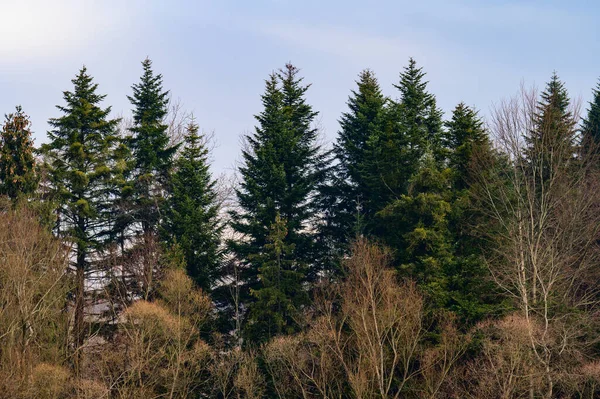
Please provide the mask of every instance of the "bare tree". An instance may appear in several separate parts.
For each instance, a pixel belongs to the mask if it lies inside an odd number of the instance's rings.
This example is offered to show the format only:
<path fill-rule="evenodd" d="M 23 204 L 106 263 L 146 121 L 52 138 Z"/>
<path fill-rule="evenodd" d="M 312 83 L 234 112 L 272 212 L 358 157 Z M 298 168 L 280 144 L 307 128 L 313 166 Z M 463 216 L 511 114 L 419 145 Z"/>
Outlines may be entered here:
<path fill-rule="evenodd" d="M 10 207 L 0 211 L 0 391 L 9 396 L 19 397 L 18 392 L 27 381 L 36 365 L 44 363 L 52 367 L 61 368 L 68 355 L 69 319 L 70 313 L 67 304 L 67 294 L 71 286 L 71 281 L 66 273 L 68 265 L 68 250 L 44 228 L 39 223 L 37 214 L 26 208 L 19 208 L 15 210 Z"/>
<path fill-rule="evenodd" d="M 349 276 L 342 284 L 327 287 L 317 299 L 317 313 L 307 332 L 294 337 L 274 339 L 265 349 L 265 356 L 280 397 L 313 397 L 336 398 L 346 397 L 348 390 L 355 398 L 368 398 L 372 397 L 395 398 L 402 397 L 409 382 L 420 374 L 416 362 L 420 355 L 423 335 L 423 299 L 412 282 L 399 283 L 395 273 L 389 266 L 390 256 L 386 250 L 361 239 L 354 246 L 352 255 L 344 264 Z"/>
<path fill-rule="evenodd" d="M 556 382 L 559 378 L 561 364 L 593 342 L 588 335 L 584 340 L 585 327 L 598 320 L 593 312 L 598 306 L 597 267 L 599 259 L 598 243 L 600 224 L 600 189 L 597 171 L 589 154 L 579 154 L 572 140 L 565 138 L 565 133 L 571 137 L 576 137 L 575 127 L 579 119 L 577 103 L 570 108 L 570 120 L 559 127 L 554 123 L 540 123 L 537 91 L 521 89 L 520 94 L 502 103 L 493 110 L 491 129 L 501 154 L 493 167 L 480 165 L 479 183 L 482 203 L 491 221 L 484 233 L 492 243 L 493 253 L 489 254 L 486 260 L 494 280 L 501 289 L 512 298 L 520 311 L 527 329 L 530 350 L 535 360 L 544 372 L 545 386 L 535 388 L 532 382 L 531 395 L 553 396 Z M 531 142 L 534 132 L 541 138 L 532 146 Z"/>

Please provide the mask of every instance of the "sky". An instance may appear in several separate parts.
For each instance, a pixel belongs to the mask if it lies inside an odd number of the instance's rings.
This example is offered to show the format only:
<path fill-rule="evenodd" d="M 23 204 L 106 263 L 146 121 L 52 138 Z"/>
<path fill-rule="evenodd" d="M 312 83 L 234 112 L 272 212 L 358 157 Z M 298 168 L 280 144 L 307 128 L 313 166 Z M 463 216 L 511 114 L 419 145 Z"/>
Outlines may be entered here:
<path fill-rule="evenodd" d="M 360 1 L 350 0 L 240 0 L 236 1 L 148 0 L 0 0 L 0 114 L 12 112 L 19 103 L 31 117 L 36 146 L 46 141 L 47 119 L 61 115 L 55 105 L 63 105 L 62 92 L 72 88 L 71 80 L 84 64 L 99 86 L 99 92 L 107 95 L 103 105 L 112 106 L 113 116 L 130 117 L 131 106 L 127 98 L 141 74 L 141 61 L 149 56 L 156 71 L 164 76 L 164 86 L 186 111 L 193 113 L 202 130 L 213 134 L 212 169 L 214 174 L 231 173 L 240 158 L 240 137 L 253 131 L 255 123 L 254 115 L 261 111 L 261 96 L 267 75 L 290 62 L 300 68 L 306 82 L 311 84 L 306 98 L 319 114 L 316 122 L 327 146 L 334 141 L 339 128 L 338 119 L 346 109 L 346 101 L 360 71 L 368 67 L 376 72 L 385 95 L 396 98 L 398 94 L 393 85 L 412 56 L 427 74 L 429 86 L 448 119 L 455 105 L 462 101 L 477 108 L 485 118 L 495 103 L 516 93 L 521 84 L 543 86 L 554 70 L 566 84 L 571 96 L 588 102 L 600 76 L 600 23 L 600 1 L 411 0 Z"/>

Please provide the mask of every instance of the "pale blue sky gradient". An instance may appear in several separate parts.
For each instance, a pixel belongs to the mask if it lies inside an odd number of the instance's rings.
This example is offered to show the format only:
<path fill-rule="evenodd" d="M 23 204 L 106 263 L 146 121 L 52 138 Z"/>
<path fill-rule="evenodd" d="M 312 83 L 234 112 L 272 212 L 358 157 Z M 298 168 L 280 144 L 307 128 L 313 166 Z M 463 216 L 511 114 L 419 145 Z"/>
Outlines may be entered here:
<path fill-rule="evenodd" d="M 392 97 L 398 95 L 392 86 L 411 55 L 425 69 L 432 90 L 447 117 L 459 101 L 476 106 L 485 115 L 493 104 L 517 91 L 521 82 L 543 86 L 555 69 L 565 82 L 571 95 L 588 101 L 600 74 L 600 53 L 599 38 L 600 3 L 593 1 L 491 1 L 445 0 L 417 1 L 333 1 L 241 0 L 237 1 L 145 0 L 0 0 L 0 114 L 11 112 L 18 103 L 31 115 L 37 145 L 46 140 L 47 120 L 60 115 L 54 106 L 62 103 L 62 91 L 71 89 L 71 80 L 83 63 L 87 66 L 116 116 L 129 116 L 131 107 L 126 98 L 141 73 L 140 61 L 148 56 L 153 60 L 155 70 L 163 74 L 165 87 L 195 116 L 202 129 L 215 134 L 216 146 L 213 152 L 213 172 L 230 172 L 239 158 L 240 135 L 252 131 L 255 122 L 253 116 L 260 111 L 264 80 L 270 72 L 290 61 L 302 69 L 306 82 L 313 83 L 307 98 L 320 114 L 318 123 L 328 144 L 334 140 L 338 129 L 337 122 L 358 73 L 366 67 L 375 71 L 386 94 Z"/>

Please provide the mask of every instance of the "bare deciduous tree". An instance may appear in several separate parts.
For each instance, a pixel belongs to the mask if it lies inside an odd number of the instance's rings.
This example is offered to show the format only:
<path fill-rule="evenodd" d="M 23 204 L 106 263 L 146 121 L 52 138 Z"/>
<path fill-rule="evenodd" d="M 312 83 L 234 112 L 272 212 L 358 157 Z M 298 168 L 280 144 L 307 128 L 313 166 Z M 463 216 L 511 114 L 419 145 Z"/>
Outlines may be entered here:
<path fill-rule="evenodd" d="M 545 384 L 541 386 L 531 383 L 531 395 L 553 396 L 563 362 L 576 358 L 578 353 L 593 341 L 589 335 L 584 338 L 590 324 L 598 321 L 593 312 L 598 306 L 597 266 L 599 259 L 598 243 L 600 224 L 600 181 L 592 159 L 588 155 L 578 153 L 574 140 L 576 136 L 575 127 L 579 119 L 578 106 L 571 106 L 569 121 L 540 123 L 537 91 L 522 89 L 519 95 L 501 103 L 493 112 L 491 126 L 501 156 L 494 167 L 485 166 L 479 176 L 480 195 L 485 209 L 491 221 L 485 232 L 495 250 L 486 260 L 494 280 L 501 289 L 511 297 L 519 310 L 526 329 L 532 358 L 543 371 Z M 532 134 L 541 137 L 532 145 Z"/>
<path fill-rule="evenodd" d="M 49 232 L 39 225 L 37 214 L 25 208 L 14 210 L 9 208 L 0 211 L 0 392 L 13 392 L 16 398 L 37 364 L 43 363 L 60 368 L 68 357 L 69 315 L 67 304 L 67 294 L 71 285 L 66 272 L 68 266 L 67 251 Z"/>

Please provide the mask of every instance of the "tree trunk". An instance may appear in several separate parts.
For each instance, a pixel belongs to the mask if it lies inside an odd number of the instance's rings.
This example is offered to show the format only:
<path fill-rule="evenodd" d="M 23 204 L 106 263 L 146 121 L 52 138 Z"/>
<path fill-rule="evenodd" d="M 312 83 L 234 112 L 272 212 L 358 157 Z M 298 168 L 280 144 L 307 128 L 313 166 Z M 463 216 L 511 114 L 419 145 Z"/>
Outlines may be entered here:
<path fill-rule="evenodd" d="M 84 316 L 85 294 L 85 252 L 78 245 L 76 265 L 76 276 L 75 303 L 74 326 L 73 328 L 74 356 L 73 362 L 76 375 L 78 375 L 80 370 L 81 350 L 80 350 L 84 340 Z"/>

